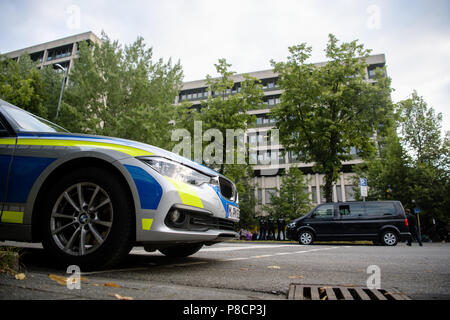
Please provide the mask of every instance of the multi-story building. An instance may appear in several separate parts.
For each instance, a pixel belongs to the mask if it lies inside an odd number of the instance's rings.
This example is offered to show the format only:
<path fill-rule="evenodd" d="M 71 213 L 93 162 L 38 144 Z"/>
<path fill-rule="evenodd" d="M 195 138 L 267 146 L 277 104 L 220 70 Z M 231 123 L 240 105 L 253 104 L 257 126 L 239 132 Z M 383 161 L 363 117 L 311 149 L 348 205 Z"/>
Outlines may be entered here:
<path fill-rule="evenodd" d="M 68 73 L 73 67 L 74 63 L 74 59 L 78 58 L 79 49 L 78 42 L 87 41 L 89 45 L 91 43 L 101 43 L 101 41 L 93 32 L 87 32 L 85 33 L 79 34 L 61 39 L 52 41 L 45 43 L 6 53 L 6 56 L 13 59 L 20 59 L 21 56 L 28 54 L 33 61 L 38 63 L 38 67 L 41 68 L 44 66 L 59 64 L 64 68 L 68 68 Z"/>
<path fill-rule="evenodd" d="M 281 187 L 281 175 L 283 171 L 292 166 L 301 168 L 307 180 L 308 192 L 313 203 L 317 204 L 325 202 L 323 187 L 325 183 L 323 174 L 312 171 L 313 163 L 301 163 L 293 153 L 284 153 L 284 147 L 279 144 L 268 144 L 256 148 L 256 163 L 253 167 L 255 172 L 254 185 L 259 207 L 264 204 L 270 204 L 270 195 Z M 274 120 L 270 117 L 271 109 L 279 103 L 282 91 L 277 84 L 278 75 L 272 70 L 247 73 L 251 76 L 261 80 L 264 89 L 263 108 L 249 111 L 249 113 L 256 116 L 256 126 L 246 131 L 247 142 L 258 145 L 267 135 L 274 126 Z M 353 174 L 352 166 L 363 161 L 356 156 L 356 150 L 353 150 L 354 158 L 350 161 L 345 162 L 339 179 L 333 187 L 333 198 L 334 202 L 354 200 L 353 187 Z M 176 102 L 188 101 L 196 108 L 201 108 L 201 101 L 206 100 L 210 94 L 216 94 L 210 91 L 205 80 L 185 82 Z M 366 60 L 369 66 L 366 72 L 366 81 L 373 81 L 376 68 L 385 66 L 385 54 L 371 56 Z M 235 83 L 234 87 L 228 90 L 227 94 L 234 94 L 240 91 L 240 83 L 245 80 L 242 73 L 231 76 Z M 271 159 L 276 159 L 275 164 L 269 163 Z M 325 65 L 324 61 L 315 65 L 320 66 Z"/>

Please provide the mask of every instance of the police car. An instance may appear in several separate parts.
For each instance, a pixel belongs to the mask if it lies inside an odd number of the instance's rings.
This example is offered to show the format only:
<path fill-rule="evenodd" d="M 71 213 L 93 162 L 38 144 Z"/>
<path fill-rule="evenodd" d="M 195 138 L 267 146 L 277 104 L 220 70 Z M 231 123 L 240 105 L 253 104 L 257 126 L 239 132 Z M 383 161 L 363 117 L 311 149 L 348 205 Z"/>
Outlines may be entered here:
<path fill-rule="evenodd" d="M 60 262 L 87 268 L 105 267 L 118 263 L 136 245 L 144 246 L 147 251 L 158 250 L 168 256 L 184 257 L 194 254 L 204 245 L 210 245 L 238 237 L 233 228 L 239 220 L 238 195 L 234 184 L 224 176 L 206 167 L 175 154 L 143 143 L 117 138 L 70 133 L 58 126 L 8 103 L 0 99 L 0 240 L 7 240 L 27 242 L 41 242 L 46 250 Z"/>

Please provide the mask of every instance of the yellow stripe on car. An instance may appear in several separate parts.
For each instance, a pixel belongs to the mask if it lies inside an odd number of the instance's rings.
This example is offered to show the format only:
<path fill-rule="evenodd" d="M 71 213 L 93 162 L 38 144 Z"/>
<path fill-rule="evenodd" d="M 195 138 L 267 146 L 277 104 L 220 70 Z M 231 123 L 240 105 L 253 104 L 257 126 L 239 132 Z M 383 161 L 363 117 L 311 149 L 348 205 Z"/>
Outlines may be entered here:
<path fill-rule="evenodd" d="M 33 146 L 50 146 L 73 147 L 87 147 L 102 148 L 106 149 L 113 150 L 127 154 L 134 157 L 140 156 L 144 156 L 155 155 L 152 153 L 147 151 L 132 147 L 117 144 L 101 142 L 78 140 L 54 139 L 37 139 L 19 138 L 17 144 L 18 145 L 24 146 L 28 145 Z M 14 144 L 16 143 L 15 139 L 0 139 L 0 144 Z"/>
<path fill-rule="evenodd" d="M 200 198 L 197 194 L 196 192 L 191 185 L 181 182 L 169 177 L 165 177 L 177 190 L 179 194 L 183 204 L 191 206 L 200 208 L 204 208 L 203 204 Z"/>
<path fill-rule="evenodd" d="M 24 212 L 7 211 L 3 211 L 1 218 L 1 222 L 4 223 L 10 223 L 19 224 L 23 224 L 23 222 Z"/>
<path fill-rule="evenodd" d="M 1 139 L 0 140 L 0 145 L 15 145 L 16 141 L 16 140 L 14 137 L 13 139 L 9 138 L 3 138 Z"/>
<path fill-rule="evenodd" d="M 153 219 L 142 219 L 142 230 L 147 231 L 149 231 L 150 230 L 153 223 Z"/>

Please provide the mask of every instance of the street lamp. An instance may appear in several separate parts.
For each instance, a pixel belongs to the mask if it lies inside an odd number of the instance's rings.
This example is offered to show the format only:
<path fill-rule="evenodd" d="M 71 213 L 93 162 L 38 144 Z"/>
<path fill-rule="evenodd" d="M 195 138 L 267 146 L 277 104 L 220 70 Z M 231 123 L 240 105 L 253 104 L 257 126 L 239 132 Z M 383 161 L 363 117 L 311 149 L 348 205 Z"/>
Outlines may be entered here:
<path fill-rule="evenodd" d="M 55 119 L 59 118 L 58 117 L 61 104 L 62 97 L 65 84 L 65 82 L 67 74 L 68 68 L 65 68 L 58 64 L 53 65 L 60 69 L 64 72 L 64 76 L 63 77 L 61 89 L 60 93 L 59 100 L 56 113 L 56 117 Z"/>

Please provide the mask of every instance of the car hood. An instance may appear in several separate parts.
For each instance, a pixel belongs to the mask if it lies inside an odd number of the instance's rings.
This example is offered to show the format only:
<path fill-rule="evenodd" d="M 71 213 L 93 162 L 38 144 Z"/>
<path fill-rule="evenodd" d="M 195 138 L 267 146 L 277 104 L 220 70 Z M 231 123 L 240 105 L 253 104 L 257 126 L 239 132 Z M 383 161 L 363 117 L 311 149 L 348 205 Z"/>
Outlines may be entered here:
<path fill-rule="evenodd" d="M 111 137 L 94 135 L 83 134 L 63 133 L 22 133 L 18 136 L 25 137 L 33 136 L 35 137 L 51 139 L 67 139 L 74 140 L 99 142 L 135 148 L 148 152 L 154 155 L 169 159 L 187 166 L 211 176 L 224 176 L 219 173 L 203 165 L 169 151 L 147 144 L 131 140 Z"/>

